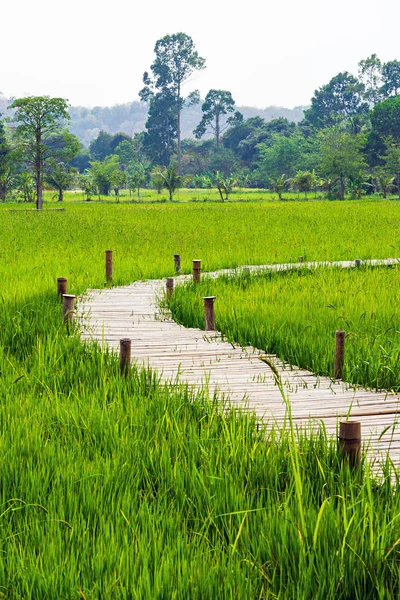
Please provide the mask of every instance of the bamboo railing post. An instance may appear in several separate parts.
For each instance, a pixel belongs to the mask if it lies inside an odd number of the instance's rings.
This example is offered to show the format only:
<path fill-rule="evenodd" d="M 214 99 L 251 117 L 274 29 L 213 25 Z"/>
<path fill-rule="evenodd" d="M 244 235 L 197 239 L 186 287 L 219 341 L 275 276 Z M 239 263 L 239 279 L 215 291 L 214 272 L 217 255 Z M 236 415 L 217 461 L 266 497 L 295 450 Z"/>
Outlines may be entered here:
<path fill-rule="evenodd" d="M 76 296 L 68 294 L 63 294 L 62 299 L 63 297 L 62 313 L 64 321 L 67 325 L 72 324 L 74 320 L 75 314 L 75 300 Z"/>
<path fill-rule="evenodd" d="M 201 270 L 201 260 L 196 259 L 192 261 L 192 271 L 193 281 L 194 283 L 198 283 L 200 282 Z"/>
<path fill-rule="evenodd" d="M 127 338 L 120 339 L 120 371 L 121 375 L 128 375 L 130 369 L 131 355 L 131 339 Z"/>
<path fill-rule="evenodd" d="M 68 293 L 67 292 L 67 279 L 63 277 L 59 277 L 58 279 L 57 277 L 57 292 L 59 297 L 61 302 L 63 299 L 63 295 Z"/>
<path fill-rule="evenodd" d="M 171 297 L 173 293 L 174 289 L 174 279 L 172 278 L 167 278 L 166 281 L 166 297 L 168 301 Z"/>
<path fill-rule="evenodd" d="M 112 281 L 113 273 L 113 254 L 112 250 L 106 250 L 106 280 L 108 283 Z"/>
<path fill-rule="evenodd" d="M 343 374 L 344 358 L 345 335 L 345 331 L 341 330 L 336 331 L 335 340 L 334 370 L 334 379 L 341 379 Z"/>
<path fill-rule="evenodd" d="M 174 254 L 174 265 L 175 271 L 178 275 L 180 273 L 181 267 L 181 259 L 180 254 Z"/>
<path fill-rule="evenodd" d="M 214 302 L 217 296 L 212 296 L 203 298 L 204 302 L 205 328 L 206 331 L 215 331 L 214 305 Z"/>
<path fill-rule="evenodd" d="M 339 425 L 339 435 L 338 442 L 339 452 L 341 453 L 343 460 L 347 460 L 351 466 L 356 467 L 359 465 L 361 452 L 361 423 L 358 421 L 341 421 Z"/>

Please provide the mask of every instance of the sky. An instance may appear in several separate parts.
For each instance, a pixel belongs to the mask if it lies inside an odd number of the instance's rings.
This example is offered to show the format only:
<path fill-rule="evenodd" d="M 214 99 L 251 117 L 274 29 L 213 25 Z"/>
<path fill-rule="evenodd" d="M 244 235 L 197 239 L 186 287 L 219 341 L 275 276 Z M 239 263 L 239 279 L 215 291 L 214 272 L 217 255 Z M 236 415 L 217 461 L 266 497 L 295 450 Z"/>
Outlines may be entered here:
<path fill-rule="evenodd" d="M 155 41 L 165 35 L 183 31 L 191 36 L 200 55 L 206 59 L 206 69 L 193 75 L 184 88 L 184 94 L 198 88 L 203 98 L 210 89 L 230 90 L 237 106 L 253 106 L 261 108 L 272 105 L 291 107 L 309 104 L 314 91 L 340 72 L 348 71 L 356 75 L 359 61 L 375 52 L 383 62 L 400 58 L 398 39 L 398 24 L 400 17 L 400 2 L 396 0 L 303 0 L 228 2 L 224 0 L 205 0 L 196 3 L 185 0 L 155 0 L 138 2 L 134 0 L 57 0 L 0 0 L 0 90 L 5 96 L 44 95 L 67 98 L 72 105 L 95 106 L 109 106 L 137 100 L 143 74 L 153 62 Z"/>

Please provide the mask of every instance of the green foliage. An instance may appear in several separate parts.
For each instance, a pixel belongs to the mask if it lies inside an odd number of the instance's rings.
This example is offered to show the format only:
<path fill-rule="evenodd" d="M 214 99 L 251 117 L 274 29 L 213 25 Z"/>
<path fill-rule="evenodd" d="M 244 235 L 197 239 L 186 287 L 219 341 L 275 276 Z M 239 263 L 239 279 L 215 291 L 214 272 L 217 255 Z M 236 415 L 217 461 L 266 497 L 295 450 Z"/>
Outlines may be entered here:
<path fill-rule="evenodd" d="M 271 134 L 271 145 L 267 146 L 264 142 L 257 146 L 259 157 L 257 161 L 259 171 L 263 174 L 266 182 L 271 178 L 277 178 L 283 173 L 290 177 L 294 176 L 300 166 L 304 150 L 304 137 L 298 132 L 289 137 L 283 136 L 276 134 Z"/>
<path fill-rule="evenodd" d="M 74 146 L 77 153 L 80 143 L 70 144 L 74 136 L 68 133 L 63 134 L 61 130 L 65 123 L 69 118 L 67 101 L 61 98 L 51 98 L 47 96 L 17 98 L 8 108 L 15 110 L 13 120 L 17 125 L 15 132 L 15 138 L 19 145 L 25 161 L 31 171 L 36 183 L 36 209 L 42 209 L 42 191 L 45 168 L 49 161 L 56 160 L 60 152 L 63 157 L 66 145 Z"/>
<path fill-rule="evenodd" d="M 92 160 L 101 161 L 105 160 L 108 156 L 112 154 L 111 147 L 112 135 L 104 131 L 100 131 L 99 135 L 90 143 L 89 148 L 90 155 Z"/>
<path fill-rule="evenodd" d="M 359 61 L 359 80 L 364 86 L 364 97 L 367 102 L 374 106 L 382 100 L 381 83 L 382 85 L 382 63 L 376 54 L 372 54 L 369 58 Z"/>
<path fill-rule="evenodd" d="M 397 96 L 400 91 L 400 61 L 396 60 L 387 62 L 383 65 L 382 72 L 382 80 L 383 84 L 381 90 L 385 97 L 393 96 Z"/>
<path fill-rule="evenodd" d="M 170 152 L 170 140 L 174 139 L 175 135 L 170 135 L 176 132 L 177 146 L 178 172 L 180 173 L 181 156 L 180 141 L 180 116 L 184 101 L 181 90 L 182 86 L 194 71 L 205 69 L 205 61 L 195 49 L 194 43 L 191 37 L 181 32 L 165 36 L 156 42 L 154 50 L 156 57 L 150 68 L 154 77 L 151 79 L 146 71 L 143 76 L 144 87 L 139 94 L 141 99 L 150 102 L 149 118 L 146 124 L 149 136 L 154 137 L 154 131 L 160 121 L 166 125 L 171 116 L 175 122 L 172 131 L 168 131 L 167 144 L 164 143 L 164 151 Z M 161 164 L 170 164 L 162 157 Z M 148 145 L 154 145 L 154 139 Z M 159 90 L 156 94 L 154 90 Z"/>
<path fill-rule="evenodd" d="M 344 199 L 346 180 L 357 175 L 366 165 L 362 152 L 366 141 L 365 136 L 361 134 L 353 134 L 338 127 L 332 127 L 332 128 L 324 130 L 319 133 L 320 149 L 320 171 L 325 177 L 338 179 L 340 183 L 339 198 Z"/>
<path fill-rule="evenodd" d="M 175 191 L 181 187 L 183 179 L 183 177 L 178 174 L 177 166 L 172 165 L 167 168 L 157 171 L 153 172 L 153 177 L 160 178 L 163 182 L 163 186 L 168 190 L 169 196 L 169 200 L 172 202 Z"/>
<path fill-rule="evenodd" d="M 350 126 L 354 125 L 353 129 L 356 133 L 355 127 L 358 122 L 357 117 L 367 118 L 368 114 L 368 105 L 364 100 L 364 85 L 358 81 L 355 77 L 347 72 L 343 72 L 332 78 L 329 83 L 316 90 L 311 101 L 311 107 L 305 111 L 305 118 L 306 122 L 318 129 L 335 126 L 341 121 L 348 122 Z"/>
<path fill-rule="evenodd" d="M 204 102 L 202 105 L 202 118 L 199 124 L 193 132 L 196 138 L 201 138 L 206 132 L 208 127 L 210 127 L 214 134 L 216 139 L 216 145 L 219 146 L 220 142 L 220 138 L 222 131 L 221 117 L 229 113 L 233 113 L 235 104 L 231 92 L 220 90 L 211 89 L 207 94 Z M 236 120 L 242 121 L 243 117 L 239 112 L 236 116 Z M 227 122 L 227 125 L 235 123 L 235 119 L 230 118 Z"/>
<path fill-rule="evenodd" d="M 99 195 L 103 194 L 108 196 L 111 188 L 114 184 L 115 172 L 119 170 L 119 161 L 118 156 L 112 155 L 102 162 L 96 161 L 91 162 L 91 172 L 93 185 L 97 187 Z"/>
<path fill-rule="evenodd" d="M 223 174 L 216 170 L 215 177 L 215 183 L 220 195 L 221 201 L 227 200 L 229 199 L 229 195 L 237 184 L 236 178 L 232 176 L 224 177 Z M 225 193 L 225 199 L 224 195 Z"/>

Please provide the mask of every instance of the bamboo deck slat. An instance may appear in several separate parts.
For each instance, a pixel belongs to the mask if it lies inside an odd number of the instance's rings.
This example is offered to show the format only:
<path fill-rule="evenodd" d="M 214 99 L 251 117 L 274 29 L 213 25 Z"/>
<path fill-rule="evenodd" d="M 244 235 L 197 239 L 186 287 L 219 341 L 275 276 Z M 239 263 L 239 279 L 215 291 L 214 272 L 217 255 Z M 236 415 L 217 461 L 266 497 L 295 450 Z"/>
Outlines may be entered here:
<path fill-rule="evenodd" d="M 231 404 L 253 412 L 260 422 L 282 425 L 287 417 L 286 407 L 270 367 L 259 356 L 267 357 L 277 368 L 285 394 L 290 399 L 293 422 L 296 426 L 317 428 L 323 423 L 328 433 L 336 434 L 338 417 L 351 416 L 361 421 L 364 439 L 369 457 L 377 464 L 386 458 L 387 452 L 396 466 L 400 465 L 400 395 L 384 391 L 374 392 L 350 386 L 340 381 L 336 382 L 326 377 L 315 376 L 309 371 L 288 365 L 277 358 L 252 348 L 233 347 L 230 343 L 223 341 L 220 334 L 182 327 L 171 320 L 170 316 L 158 308 L 157 298 L 162 297 L 165 287 L 165 280 L 137 281 L 131 285 L 99 290 L 89 290 L 78 303 L 78 315 L 82 338 L 94 340 L 114 350 L 119 350 L 119 340 L 126 337 L 132 340 L 132 361 L 156 371 L 161 381 L 191 386 L 196 390 L 204 389 L 211 396 L 218 394 Z M 265 270 L 286 270 L 292 268 L 315 268 L 317 263 L 300 263 L 295 265 L 249 266 L 250 271 Z M 227 269 L 206 275 L 215 277 L 223 273 L 232 275 L 243 269 Z M 399 259 L 387 259 L 383 261 L 364 261 L 373 265 L 398 263 Z M 355 266 L 353 260 L 340 263 L 322 263 L 346 268 Z M 182 281 L 190 276 L 178 276 L 175 280 Z M 389 429 L 382 435 L 385 428 Z"/>

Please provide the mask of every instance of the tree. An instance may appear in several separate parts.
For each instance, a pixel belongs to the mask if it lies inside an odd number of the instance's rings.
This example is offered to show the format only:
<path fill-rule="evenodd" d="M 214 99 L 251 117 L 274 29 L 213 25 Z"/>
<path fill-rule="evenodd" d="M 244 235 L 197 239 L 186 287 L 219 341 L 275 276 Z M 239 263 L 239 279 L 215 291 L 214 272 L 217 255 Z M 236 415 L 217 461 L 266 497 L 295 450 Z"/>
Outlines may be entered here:
<path fill-rule="evenodd" d="M 150 68 L 153 75 L 152 80 L 146 71 L 143 76 L 144 87 L 139 94 L 142 100 L 150 99 L 156 89 L 163 94 L 168 92 L 174 99 L 172 108 L 175 116 L 176 124 L 178 167 L 178 174 L 180 174 L 181 160 L 181 140 L 180 121 L 183 104 L 182 91 L 182 86 L 194 71 L 205 68 L 205 59 L 201 57 L 195 49 L 194 43 L 191 37 L 182 32 L 165 36 L 156 42 L 154 50 L 156 57 Z"/>
<path fill-rule="evenodd" d="M 92 159 L 96 161 L 102 161 L 108 156 L 112 154 L 111 145 L 112 139 L 113 141 L 113 136 L 106 132 L 102 130 L 97 137 L 90 143 L 89 148 L 89 152 Z"/>
<path fill-rule="evenodd" d="M 134 168 L 132 172 L 129 176 L 129 184 L 131 189 L 137 188 L 137 192 L 138 200 L 140 200 L 140 188 L 145 184 L 146 180 L 146 168 L 144 164 L 138 163 Z"/>
<path fill-rule="evenodd" d="M 217 170 L 215 174 L 215 179 L 216 185 L 220 195 L 221 200 L 223 203 L 224 199 L 223 194 L 225 194 L 225 200 L 229 200 L 229 195 L 232 191 L 235 186 L 236 186 L 237 182 L 235 178 L 231 176 L 225 177 Z"/>
<path fill-rule="evenodd" d="M 364 86 L 364 99 L 370 104 L 374 106 L 381 101 L 382 97 L 381 89 L 382 79 L 382 63 L 376 54 L 373 54 L 366 59 L 360 61 L 358 65 L 359 67 L 359 80 Z"/>
<path fill-rule="evenodd" d="M 339 179 L 339 198 L 344 199 L 346 180 L 351 177 L 356 175 L 367 166 L 362 152 L 366 139 L 364 134 L 352 134 L 337 126 L 319 132 L 320 152 L 321 161 L 320 166 L 321 173 L 328 178 Z"/>
<path fill-rule="evenodd" d="M 67 101 L 61 98 L 51 98 L 47 96 L 18 98 L 8 107 L 16 111 L 13 120 L 18 124 L 15 131 L 15 136 L 23 150 L 24 157 L 27 163 L 32 170 L 36 187 L 36 206 L 38 210 L 43 208 L 42 194 L 44 173 L 47 162 L 56 156 L 57 148 L 49 142 L 57 134 L 62 137 L 61 128 L 69 118 Z"/>
<path fill-rule="evenodd" d="M 121 169 L 126 170 L 130 164 L 134 163 L 136 158 L 137 158 L 134 146 L 133 145 L 132 140 L 124 140 L 118 144 L 115 149 L 114 154 L 118 156 Z"/>
<path fill-rule="evenodd" d="M 172 156 L 176 149 L 175 140 L 177 136 L 177 125 L 175 109 L 175 99 L 173 95 L 170 91 L 166 90 L 152 95 L 150 99 L 148 118 L 146 124 L 146 131 L 143 137 L 143 149 L 146 155 L 154 162 L 163 166 L 168 166 Z"/>
<path fill-rule="evenodd" d="M 58 163 L 54 163 L 45 178 L 47 183 L 53 188 L 58 191 L 58 202 L 62 202 L 64 198 L 63 197 L 64 191 L 68 189 L 72 185 L 74 177 L 74 173 L 67 169 L 64 163 L 60 162 Z"/>
<path fill-rule="evenodd" d="M 379 169 L 376 174 L 376 180 L 378 191 L 382 193 L 383 200 L 387 198 L 387 193 L 395 187 L 394 182 L 394 177 L 386 172 L 384 169 Z"/>
<path fill-rule="evenodd" d="M 10 170 L 11 149 L 9 143 L 7 139 L 5 130 L 3 122 L 0 119 L 0 199 L 4 201 L 6 200 L 7 190 L 10 182 L 11 168 Z"/>
<path fill-rule="evenodd" d="M 386 145 L 386 149 L 385 154 L 381 157 L 384 163 L 384 167 L 385 171 L 388 175 L 395 175 L 397 180 L 398 194 L 400 200 L 400 143 L 393 140 L 393 138 L 387 138 L 385 141 Z"/>
<path fill-rule="evenodd" d="M 285 174 L 283 174 L 278 177 L 272 178 L 271 179 L 273 189 L 278 195 L 279 200 L 283 200 L 283 194 L 289 184 L 291 180 L 290 178 L 288 179 Z"/>
<path fill-rule="evenodd" d="M 351 127 L 359 129 L 359 117 L 367 118 L 368 114 L 369 106 L 364 100 L 364 93 L 365 89 L 363 83 L 359 82 L 355 77 L 347 72 L 343 72 L 332 78 L 330 82 L 314 92 L 314 95 L 311 101 L 311 107 L 305 111 L 305 122 L 319 129 L 333 126 L 342 121 L 349 123 Z"/>
<path fill-rule="evenodd" d="M 159 177 L 163 182 L 163 186 L 167 189 L 169 193 L 169 198 L 172 202 L 174 192 L 181 187 L 183 177 L 178 174 L 177 166 L 173 165 L 165 169 L 161 170 L 157 172 L 153 172 L 152 178 Z"/>
<path fill-rule="evenodd" d="M 378 104 L 374 108 L 371 112 L 371 122 L 373 135 L 376 135 L 383 140 L 386 137 L 390 136 L 396 141 L 400 142 L 400 96 L 389 98 Z"/>
<path fill-rule="evenodd" d="M 113 155 L 102 161 L 95 161 L 91 162 L 91 170 L 93 185 L 95 185 L 98 190 L 98 194 L 109 195 L 111 187 L 113 186 L 114 178 L 114 172 L 119 170 L 119 163 L 118 156 Z"/>
<path fill-rule="evenodd" d="M 381 92 L 385 98 L 392 96 L 397 96 L 400 91 L 400 61 L 396 60 L 387 62 L 383 65 L 382 72 L 382 83 Z"/>
<path fill-rule="evenodd" d="M 273 134 L 270 147 L 263 143 L 257 146 L 259 157 L 257 162 L 260 173 L 263 173 L 266 180 L 270 177 L 276 179 L 283 173 L 290 177 L 294 176 L 302 162 L 304 139 L 300 133 L 298 132 L 289 137 Z"/>
<path fill-rule="evenodd" d="M 292 179 L 292 182 L 299 192 L 304 192 L 304 197 L 307 198 L 307 192 L 311 191 L 314 186 L 315 182 L 315 173 L 308 171 L 302 171 L 300 169 Z"/>
<path fill-rule="evenodd" d="M 207 94 L 201 108 L 203 113 L 202 118 L 199 124 L 193 132 L 196 138 L 200 138 L 206 133 L 208 125 L 215 135 L 217 148 L 220 143 L 220 136 L 223 130 L 230 124 L 243 121 L 243 116 L 237 111 L 234 117 L 229 117 L 223 129 L 221 123 L 221 117 L 229 113 L 233 113 L 235 104 L 231 92 L 222 90 L 211 89 Z"/>

